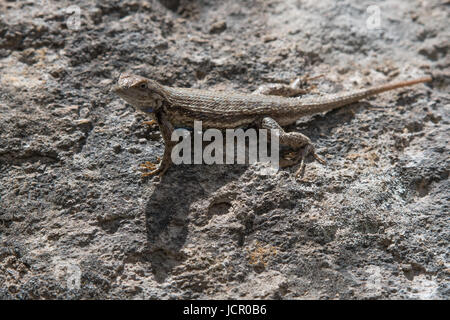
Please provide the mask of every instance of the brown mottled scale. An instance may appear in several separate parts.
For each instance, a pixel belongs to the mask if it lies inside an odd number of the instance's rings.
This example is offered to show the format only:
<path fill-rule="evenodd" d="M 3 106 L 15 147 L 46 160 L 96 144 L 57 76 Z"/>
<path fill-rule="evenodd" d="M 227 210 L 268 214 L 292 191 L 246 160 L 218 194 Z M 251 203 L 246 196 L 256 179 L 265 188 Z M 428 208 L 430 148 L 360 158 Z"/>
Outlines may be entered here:
<path fill-rule="evenodd" d="M 270 117 L 275 120 L 282 126 L 289 125 L 304 116 L 327 111 L 349 104 L 382 92 L 432 80 L 428 77 L 418 79 L 373 87 L 365 89 L 355 90 L 343 93 L 329 94 L 315 97 L 293 98 L 219 91 L 212 91 L 184 88 L 175 88 L 165 87 L 167 102 L 166 106 L 170 121 L 176 126 L 192 126 L 194 120 L 202 121 L 204 128 L 211 127 L 220 129 L 251 125 L 266 117 Z"/>
<path fill-rule="evenodd" d="M 301 117 L 334 109 L 382 92 L 419 83 L 431 81 L 430 76 L 413 80 L 371 87 L 366 89 L 354 90 L 342 93 L 321 95 L 313 97 L 291 98 L 269 95 L 216 91 L 182 88 L 173 88 L 162 85 L 155 81 L 140 76 L 129 74 L 122 74 L 114 91 L 121 97 L 141 111 L 153 114 L 160 128 L 166 146 L 163 157 L 159 166 L 147 162 L 143 166 L 151 171 L 144 175 L 164 174 L 171 164 L 171 151 L 174 146 L 171 135 L 175 127 L 193 127 L 195 121 L 202 121 L 202 128 L 213 128 L 222 129 L 242 127 L 253 125 L 261 128 L 278 130 L 280 143 L 294 149 L 294 158 L 280 161 L 282 167 L 294 165 L 300 161 L 300 166 L 296 173 L 297 177 L 304 172 L 304 158 L 310 153 L 318 162 L 325 163 L 316 153 L 311 140 L 306 136 L 298 132 L 285 132 L 282 127 L 293 123 Z"/>

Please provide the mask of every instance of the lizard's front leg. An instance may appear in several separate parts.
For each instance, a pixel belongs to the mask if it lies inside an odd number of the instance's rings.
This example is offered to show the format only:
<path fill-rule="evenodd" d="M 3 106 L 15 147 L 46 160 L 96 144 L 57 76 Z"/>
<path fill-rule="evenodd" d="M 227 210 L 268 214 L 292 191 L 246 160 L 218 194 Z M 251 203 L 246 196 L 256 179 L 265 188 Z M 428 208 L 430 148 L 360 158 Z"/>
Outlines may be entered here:
<path fill-rule="evenodd" d="M 172 150 L 176 142 L 171 141 L 171 136 L 174 129 L 172 125 L 168 120 L 165 114 L 162 112 L 155 116 L 160 129 L 165 145 L 163 157 L 160 161 L 159 165 L 154 164 L 150 162 L 147 162 L 141 165 L 142 168 L 151 170 L 151 171 L 143 173 L 143 177 L 158 174 L 161 178 L 167 170 L 172 164 L 171 155 Z"/>
<path fill-rule="evenodd" d="M 287 167 L 292 166 L 300 162 L 299 168 L 296 172 L 296 176 L 303 174 L 305 166 L 305 159 L 310 153 L 318 161 L 323 164 L 326 162 L 316 154 L 314 146 L 309 138 L 303 134 L 296 132 L 285 132 L 283 128 L 273 119 L 269 117 L 264 117 L 261 122 L 261 127 L 265 129 L 279 129 L 279 138 L 280 144 L 285 145 L 293 149 L 294 149 L 294 157 L 291 159 L 287 159 L 281 158 L 280 163 L 280 167 Z"/>

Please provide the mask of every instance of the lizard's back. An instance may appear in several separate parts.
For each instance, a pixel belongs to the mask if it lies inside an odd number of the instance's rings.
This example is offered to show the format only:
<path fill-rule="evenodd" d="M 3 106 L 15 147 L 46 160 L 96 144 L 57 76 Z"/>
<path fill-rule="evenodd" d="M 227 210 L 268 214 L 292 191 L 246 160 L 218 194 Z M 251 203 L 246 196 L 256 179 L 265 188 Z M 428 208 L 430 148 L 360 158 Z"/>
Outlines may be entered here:
<path fill-rule="evenodd" d="M 204 127 L 225 128 L 232 128 L 249 125 L 258 121 L 264 117 L 269 116 L 275 119 L 281 125 L 287 125 L 292 123 L 302 116 L 313 113 L 322 112 L 317 106 L 321 106 L 324 111 L 329 110 L 329 105 L 342 100 L 344 96 L 350 97 L 362 90 L 355 91 L 351 94 L 331 94 L 324 96 L 300 98 L 289 98 L 277 96 L 220 91 L 208 91 L 199 89 L 185 88 L 172 88 L 166 87 L 168 94 L 169 106 L 172 115 L 171 119 L 176 126 L 192 126 L 194 120 L 201 121 Z"/>
<path fill-rule="evenodd" d="M 188 88 L 176 88 L 164 87 L 168 102 L 166 108 L 170 109 L 170 117 L 175 126 L 192 126 L 195 120 L 202 121 L 204 127 L 225 128 L 232 128 L 254 124 L 267 116 L 273 118 L 282 126 L 293 123 L 302 116 L 323 112 L 337 108 L 383 92 L 432 80 L 429 76 L 417 79 L 376 86 L 370 88 L 353 90 L 343 93 L 297 98 L 289 98 L 277 96 L 220 91 L 210 91 Z"/>

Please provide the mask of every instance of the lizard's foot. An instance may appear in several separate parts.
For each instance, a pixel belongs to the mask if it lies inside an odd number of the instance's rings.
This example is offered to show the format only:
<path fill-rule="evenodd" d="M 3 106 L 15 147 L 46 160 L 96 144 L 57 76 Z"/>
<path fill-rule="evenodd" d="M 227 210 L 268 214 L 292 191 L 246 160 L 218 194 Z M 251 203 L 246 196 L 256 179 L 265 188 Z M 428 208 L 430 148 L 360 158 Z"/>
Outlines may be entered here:
<path fill-rule="evenodd" d="M 315 158 L 315 160 L 322 164 L 324 164 L 327 162 L 318 156 L 313 145 L 309 144 L 298 153 L 298 160 L 300 161 L 300 165 L 295 174 L 297 178 L 304 175 L 305 167 L 306 167 L 305 162 L 306 157 L 310 154 Z"/>
<path fill-rule="evenodd" d="M 294 88 L 299 88 L 310 85 L 308 83 L 308 82 L 314 80 L 316 80 L 325 76 L 324 74 L 320 74 L 316 76 L 312 76 L 312 77 L 308 74 L 303 75 L 305 76 L 298 77 L 291 81 L 290 86 Z"/>
<path fill-rule="evenodd" d="M 156 120 L 151 120 L 147 121 L 144 121 L 143 124 L 151 126 L 155 124 L 156 122 L 157 124 Z"/>
<path fill-rule="evenodd" d="M 158 156 L 157 158 L 157 162 L 158 160 L 159 164 L 157 164 L 147 161 L 145 163 L 141 164 L 140 165 L 141 168 L 145 170 L 150 170 L 150 171 L 142 173 L 142 177 L 146 177 L 156 175 L 154 174 L 159 174 L 160 177 L 164 174 L 167 169 L 167 166 L 163 166 L 160 158 Z"/>
<path fill-rule="evenodd" d="M 295 173 L 295 175 L 297 178 L 303 175 L 306 167 L 305 160 L 310 153 L 319 163 L 323 164 L 327 163 L 322 158 L 318 156 L 313 145 L 308 143 L 301 151 L 291 152 L 285 155 L 287 158 L 282 157 L 280 161 L 280 166 L 281 168 L 293 166 L 299 163 L 301 164 Z"/>
<path fill-rule="evenodd" d="M 294 78 L 296 79 L 292 80 L 289 86 L 295 94 L 296 95 L 306 94 L 311 92 L 312 90 L 316 89 L 317 86 L 313 84 L 310 84 L 310 81 L 318 79 L 324 76 L 324 74 L 322 74 L 312 77 L 308 74 L 304 75 L 305 76 Z"/>
<path fill-rule="evenodd" d="M 282 83 L 275 83 L 262 85 L 258 89 L 253 92 L 255 94 L 272 95 L 288 97 L 293 97 L 308 93 L 317 87 L 308 83 L 311 81 L 324 76 L 320 75 L 314 77 L 310 77 L 307 73 L 307 75 L 300 77 L 298 77 L 291 81 L 289 85 Z"/>

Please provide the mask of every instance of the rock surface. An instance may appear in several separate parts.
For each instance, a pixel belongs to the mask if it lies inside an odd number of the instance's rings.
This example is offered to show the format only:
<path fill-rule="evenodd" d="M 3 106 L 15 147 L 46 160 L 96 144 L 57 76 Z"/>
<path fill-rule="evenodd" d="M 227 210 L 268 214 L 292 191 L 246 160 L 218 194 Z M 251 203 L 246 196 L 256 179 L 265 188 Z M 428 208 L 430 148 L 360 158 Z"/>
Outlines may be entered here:
<path fill-rule="evenodd" d="M 0 299 L 87 299 L 96 298 L 151 299 L 215 298 L 300 299 L 449 299 L 449 91 L 449 7 L 442 1 L 388 1 L 372 7 L 373 1 L 215 0 L 144 1 L 132 0 L 84 1 L 14 1 L 0 0 Z M 389 93 L 336 111 L 302 119 L 288 130 L 302 132 L 312 138 L 319 154 L 327 158 L 327 165 L 310 162 L 302 182 L 294 179 L 295 168 L 285 169 L 272 176 L 257 175 L 251 165 L 182 165 L 172 167 L 161 181 L 142 179 L 138 164 L 161 155 L 164 147 L 157 128 L 141 124 L 146 118 L 108 91 L 123 71 L 131 71 L 173 86 L 238 90 L 248 92 L 265 82 L 288 81 L 301 74 L 326 75 L 317 81 L 317 92 L 332 92 L 430 74 L 435 78 L 432 83 Z"/>

